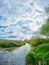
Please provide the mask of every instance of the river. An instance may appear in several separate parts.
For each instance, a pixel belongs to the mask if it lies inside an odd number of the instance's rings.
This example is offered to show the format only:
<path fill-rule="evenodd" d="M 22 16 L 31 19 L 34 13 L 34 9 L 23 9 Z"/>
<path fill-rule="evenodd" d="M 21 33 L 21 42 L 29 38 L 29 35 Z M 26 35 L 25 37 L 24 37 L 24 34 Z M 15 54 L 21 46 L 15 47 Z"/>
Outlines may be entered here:
<path fill-rule="evenodd" d="M 25 57 L 26 55 L 29 51 L 31 47 L 29 44 L 25 44 L 27 45 L 24 45 L 13 50 L 14 51 L 2 50 L 0 52 L 0 65 L 25 65 Z"/>

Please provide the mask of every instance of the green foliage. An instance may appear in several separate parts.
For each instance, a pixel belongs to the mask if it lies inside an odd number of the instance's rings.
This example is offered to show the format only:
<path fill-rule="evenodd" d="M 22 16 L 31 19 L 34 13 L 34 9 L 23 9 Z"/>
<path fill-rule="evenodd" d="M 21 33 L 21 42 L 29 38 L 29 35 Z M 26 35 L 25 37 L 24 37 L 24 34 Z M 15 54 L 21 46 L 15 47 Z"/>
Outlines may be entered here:
<path fill-rule="evenodd" d="M 5 40 L 1 40 L 0 38 L 0 49 L 1 47 L 4 48 L 14 47 L 18 47 L 21 46 L 25 44 L 23 41 L 17 41 Z"/>
<path fill-rule="evenodd" d="M 35 53 L 32 51 L 30 51 L 26 57 L 26 65 L 36 65 L 36 60 Z"/>
<path fill-rule="evenodd" d="M 5 50 L 12 51 L 15 49 L 13 48 L 8 48 Z"/>
<path fill-rule="evenodd" d="M 47 52 L 44 57 L 46 62 L 47 62 L 47 65 L 49 65 L 49 52 Z"/>
<path fill-rule="evenodd" d="M 44 26 L 41 27 L 41 29 L 40 33 L 45 35 L 49 36 L 49 16 L 46 20 L 46 23 L 42 25 Z M 46 9 L 45 10 L 48 15 L 49 15 L 49 6 L 44 8 Z"/>
<path fill-rule="evenodd" d="M 45 7 L 45 10 L 48 15 L 49 12 L 49 7 Z"/>
<path fill-rule="evenodd" d="M 26 41 L 28 43 L 34 46 L 37 46 L 44 43 L 49 43 L 49 38 L 43 39 L 45 38 L 34 37 Z"/>
<path fill-rule="evenodd" d="M 26 41 L 28 43 L 36 47 L 32 49 L 31 50 L 27 55 L 26 58 L 26 65 L 49 65 L 49 38 L 43 39 L 44 38 L 34 37 L 36 38 L 32 38 Z M 43 24 L 40 30 L 40 33 L 44 35 L 49 36 L 49 19 L 48 17 L 45 23 L 46 24 Z M 47 7 L 45 7 L 45 12 L 46 10 L 47 15 L 49 15 L 49 6 Z M 40 64 L 37 63 L 41 62 L 40 63 Z"/>
<path fill-rule="evenodd" d="M 30 45 L 34 45 L 34 46 L 39 44 L 39 38 L 38 37 L 36 38 L 32 38 L 28 40 L 27 39 L 27 43 L 32 44 Z"/>
<path fill-rule="evenodd" d="M 47 22 L 43 25 L 42 25 L 40 33 L 45 35 L 49 36 L 49 18 L 45 21 Z"/>
<path fill-rule="evenodd" d="M 38 46 L 37 45 L 35 52 L 36 50 L 36 53 L 40 52 L 40 54 L 42 50 L 42 53 L 47 53 L 45 52 L 49 51 L 49 44 L 42 44 Z"/>
<path fill-rule="evenodd" d="M 22 42 L 16 42 L 17 47 L 19 47 L 26 44 L 23 40 Z"/>
<path fill-rule="evenodd" d="M 17 45 L 16 44 L 15 42 L 7 42 L 5 43 L 4 42 L 0 43 L 1 48 L 2 47 L 6 47 L 4 48 L 8 47 L 12 47 Z"/>
<path fill-rule="evenodd" d="M 42 44 L 33 49 L 27 54 L 26 58 L 28 61 L 26 61 L 26 65 L 32 64 L 32 65 L 36 65 L 37 64 L 38 65 L 39 61 L 41 62 L 41 65 L 49 65 L 49 44 Z M 32 62 L 29 61 L 29 59 L 30 57 L 30 59 Z M 29 64 L 29 62 L 30 62 L 30 63 Z M 34 63 L 35 63 L 36 64 L 34 64 Z"/>

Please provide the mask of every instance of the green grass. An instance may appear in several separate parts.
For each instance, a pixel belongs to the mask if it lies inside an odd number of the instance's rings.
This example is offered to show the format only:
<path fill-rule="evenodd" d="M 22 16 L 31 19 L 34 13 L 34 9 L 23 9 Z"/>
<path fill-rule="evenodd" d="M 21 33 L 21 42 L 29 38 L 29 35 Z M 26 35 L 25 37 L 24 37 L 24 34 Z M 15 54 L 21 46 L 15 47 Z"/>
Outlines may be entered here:
<path fill-rule="evenodd" d="M 4 40 L 0 39 L 0 48 L 6 48 L 13 47 L 17 47 L 21 46 L 25 44 L 24 41 L 18 40 L 13 41 L 15 40 Z"/>
<path fill-rule="evenodd" d="M 45 38 L 36 37 L 32 37 L 34 38 L 31 38 L 28 40 L 25 41 L 33 46 L 37 46 L 44 43 L 49 43 L 49 38 L 43 39 Z"/>
<path fill-rule="evenodd" d="M 41 65 L 49 65 L 49 44 L 42 44 L 38 46 L 37 45 L 34 49 L 30 49 L 32 50 L 27 54 L 26 59 L 26 65 L 31 65 L 29 64 L 36 65 L 37 64 L 38 65 L 39 60 L 41 63 Z"/>
<path fill-rule="evenodd" d="M 7 48 L 6 50 L 11 51 L 15 50 L 14 49 L 12 46 L 11 48 Z"/>

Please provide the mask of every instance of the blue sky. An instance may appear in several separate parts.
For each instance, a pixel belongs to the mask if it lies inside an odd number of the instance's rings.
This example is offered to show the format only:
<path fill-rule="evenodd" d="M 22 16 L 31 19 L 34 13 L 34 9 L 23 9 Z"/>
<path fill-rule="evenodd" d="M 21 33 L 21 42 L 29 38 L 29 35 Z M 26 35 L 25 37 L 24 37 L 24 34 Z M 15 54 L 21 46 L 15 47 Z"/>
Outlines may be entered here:
<path fill-rule="evenodd" d="M 47 16 L 46 15 L 45 10 L 44 12 L 44 7 L 48 5 L 49 4 L 49 0 L 12 0 L 14 1 L 10 0 L 0 0 L 0 38 L 13 39 L 24 39 L 29 38 L 33 35 L 37 33 L 39 30 L 39 29 L 43 23 Z"/>

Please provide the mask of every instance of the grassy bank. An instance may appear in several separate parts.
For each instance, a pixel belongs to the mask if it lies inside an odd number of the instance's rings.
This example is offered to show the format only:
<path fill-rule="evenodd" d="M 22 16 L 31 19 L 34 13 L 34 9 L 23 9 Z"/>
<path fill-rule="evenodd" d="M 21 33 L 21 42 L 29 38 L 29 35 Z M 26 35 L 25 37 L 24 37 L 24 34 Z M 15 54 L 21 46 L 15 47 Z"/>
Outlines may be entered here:
<path fill-rule="evenodd" d="M 17 47 L 21 46 L 25 44 L 24 41 L 18 40 L 6 40 L 0 39 L 0 48 L 6 48 L 13 47 Z"/>
<path fill-rule="evenodd" d="M 43 38 L 37 37 L 33 37 L 28 40 L 25 40 L 27 44 L 28 43 L 31 44 L 33 46 L 37 46 L 44 43 L 49 43 L 49 38 Z"/>
<path fill-rule="evenodd" d="M 49 65 L 49 39 L 48 38 L 44 39 L 43 38 L 35 37 L 36 38 L 32 38 L 28 40 L 26 40 L 26 41 L 33 46 L 33 47 L 26 56 L 26 65 Z"/>

